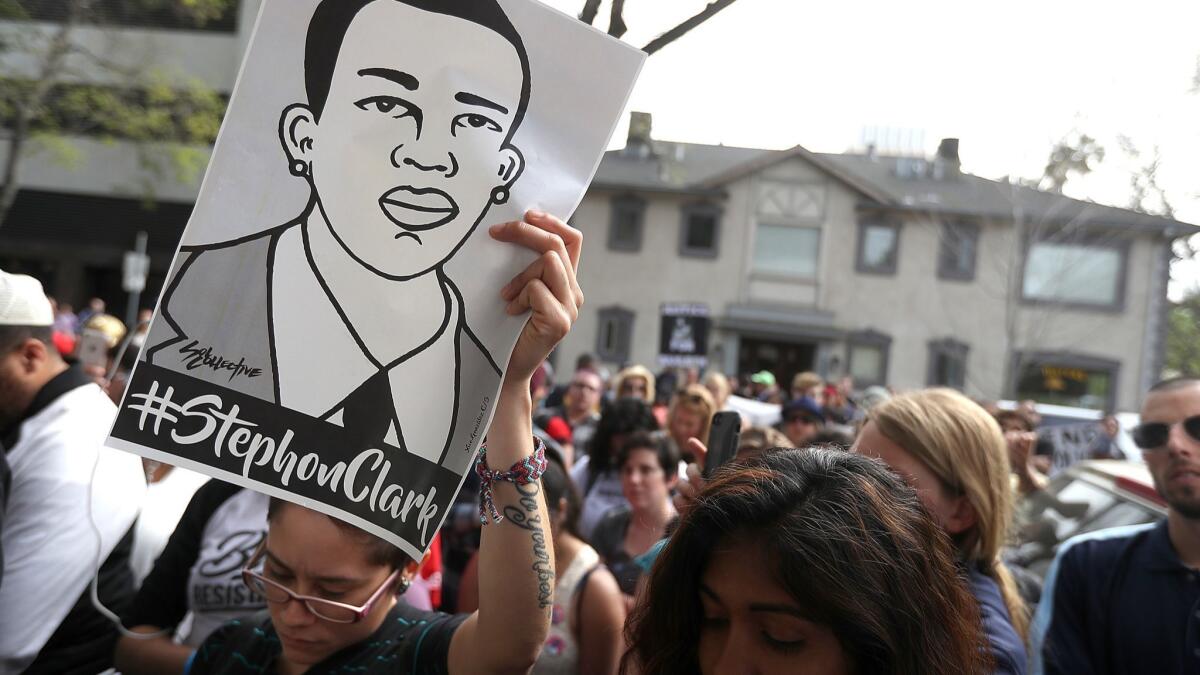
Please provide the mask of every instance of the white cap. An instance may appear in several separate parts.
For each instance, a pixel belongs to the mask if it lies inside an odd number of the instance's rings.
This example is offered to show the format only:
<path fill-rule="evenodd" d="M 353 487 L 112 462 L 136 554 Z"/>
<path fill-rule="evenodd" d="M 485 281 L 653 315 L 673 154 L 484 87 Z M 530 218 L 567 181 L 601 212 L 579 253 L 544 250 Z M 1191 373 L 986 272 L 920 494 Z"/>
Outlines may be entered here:
<path fill-rule="evenodd" d="M 0 325 L 41 326 L 49 326 L 53 324 L 53 312 L 40 282 L 34 278 L 26 275 L 11 274 L 0 270 Z"/>

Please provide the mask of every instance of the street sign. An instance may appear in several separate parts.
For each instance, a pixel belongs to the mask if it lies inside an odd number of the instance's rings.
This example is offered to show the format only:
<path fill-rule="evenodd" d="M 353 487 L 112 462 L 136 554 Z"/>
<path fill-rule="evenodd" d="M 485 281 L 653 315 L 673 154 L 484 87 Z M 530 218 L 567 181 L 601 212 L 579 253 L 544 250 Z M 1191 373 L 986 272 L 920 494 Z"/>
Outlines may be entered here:
<path fill-rule="evenodd" d="M 139 293 L 144 291 L 150 264 L 150 258 L 147 254 L 134 251 L 128 251 L 124 254 L 123 269 L 123 290 L 128 293 Z"/>
<path fill-rule="evenodd" d="M 707 305 L 698 303 L 665 303 L 661 306 L 660 319 L 660 344 L 658 361 L 660 366 L 688 366 L 703 367 L 707 365 L 708 339 L 711 322 Z"/>

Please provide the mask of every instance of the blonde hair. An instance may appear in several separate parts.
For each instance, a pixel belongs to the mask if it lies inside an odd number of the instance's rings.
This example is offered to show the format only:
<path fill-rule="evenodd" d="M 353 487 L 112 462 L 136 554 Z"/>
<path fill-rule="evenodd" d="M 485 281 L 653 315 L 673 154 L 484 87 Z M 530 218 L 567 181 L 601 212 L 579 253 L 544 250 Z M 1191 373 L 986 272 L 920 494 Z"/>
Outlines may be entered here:
<path fill-rule="evenodd" d="M 672 399 L 668 413 L 668 420 L 674 418 L 679 409 L 696 413 L 700 416 L 702 422 L 700 431 L 696 437 L 703 443 L 707 444 L 713 416 L 715 412 L 715 405 L 712 395 L 702 384 L 692 384 L 676 392 Z M 668 421 L 668 430 L 671 425 Z"/>
<path fill-rule="evenodd" d="M 731 393 L 731 386 L 727 377 L 721 373 L 716 371 L 712 371 L 706 375 L 703 381 L 703 385 L 709 389 L 714 398 L 715 406 L 719 408 L 723 406 Z"/>
<path fill-rule="evenodd" d="M 998 423 L 983 408 L 958 392 L 950 389 L 934 388 L 895 396 L 871 409 L 868 418 L 879 432 L 919 460 L 935 474 L 948 493 L 965 496 L 977 515 L 975 525 L 957 539 L 958 550 L 967 562 L 981 564 L 982 571 L 997 580 L 1014 627 L 1025 639 L 1029 622 L 1028 612 L 1010 572 L 999 559 L 1000 548 L 1006 543 L 1013 509 L 1006 444 Z"/>
<path fill-rule="evenodd" d="M 647 403 L 653 405 L 655 401 L 655 379 L 652 373 L 645 367 L 641 365 L 634 365 L 625 368 L 618 373 L 614 379 L 612 387 L 612 391 L 616 393 L 616 396 L 620 396 L 621 388 L 625 381 L 631 378 L 642 378 L 646 383 L 646 393 L 643 399 Z"/>

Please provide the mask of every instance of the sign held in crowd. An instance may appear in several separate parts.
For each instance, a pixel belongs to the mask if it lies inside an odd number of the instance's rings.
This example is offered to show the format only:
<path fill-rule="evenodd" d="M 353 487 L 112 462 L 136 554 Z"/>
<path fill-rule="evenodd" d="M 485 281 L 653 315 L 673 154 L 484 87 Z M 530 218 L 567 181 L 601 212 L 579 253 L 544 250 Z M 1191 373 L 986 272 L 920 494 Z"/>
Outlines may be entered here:
<path fill-rule="evenodd" d="M 464 3 L 267 0 L 263 5 L 198 201 L 169 274 L 157 315 L 108 441 L 118 448 L 202 472 L 328 513 L 372 532 L 419 558 L 442 522 L 486 432 L 504 369 L 525 318 L 506 317 L 498 292 L 529 260 L 487 237 L 488 225 L 519 219 L 529 207 L 569 216 L 589 184 L 645 55 L 561 13 L 529 0 Z"/>

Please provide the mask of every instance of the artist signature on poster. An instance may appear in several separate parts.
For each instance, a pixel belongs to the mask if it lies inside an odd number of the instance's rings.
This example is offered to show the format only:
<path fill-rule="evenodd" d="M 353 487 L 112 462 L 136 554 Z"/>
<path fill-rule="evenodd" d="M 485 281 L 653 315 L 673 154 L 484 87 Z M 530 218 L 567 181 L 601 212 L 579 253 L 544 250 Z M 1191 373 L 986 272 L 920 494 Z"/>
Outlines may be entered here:
<path fill-rule="evenodd" d="M 246 366 L 244 357 L 235 362 L 213 353 L 213 349 L 209 347 L 201 348 L 196 340 L 193 340 L 179 350 L 183 356 L 181 360 L 188 371 L 203 367 L 207 367 L 215 371 L 229 370 L 229 382 L 238 376 L 257 377 L 262 374 L 262 368 Z"/>

